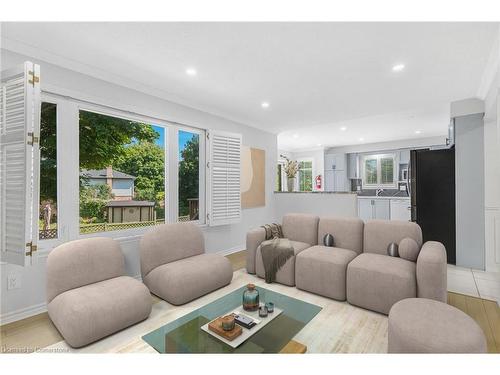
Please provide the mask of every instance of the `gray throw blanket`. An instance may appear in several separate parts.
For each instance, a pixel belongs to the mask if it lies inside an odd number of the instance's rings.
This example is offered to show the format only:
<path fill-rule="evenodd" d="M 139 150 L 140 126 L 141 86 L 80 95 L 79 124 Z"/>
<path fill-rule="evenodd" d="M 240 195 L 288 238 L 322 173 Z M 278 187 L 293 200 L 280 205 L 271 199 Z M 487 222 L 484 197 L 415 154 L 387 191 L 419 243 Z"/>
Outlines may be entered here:
<path fill-rule="evenodd" d="M 283 238 L 283 235 L 281 225 L 273 223 L 274 224 L 262 226 L 266 231 L 266 240 L 261 245 L 261 253 L 262 255 L 265 273 L 265 279 L 266 283 L 271 283 L 275 281 L 277 272 L 286 262 L 290 258 L 294 255 L 294 250 L 288 239 Z"/>

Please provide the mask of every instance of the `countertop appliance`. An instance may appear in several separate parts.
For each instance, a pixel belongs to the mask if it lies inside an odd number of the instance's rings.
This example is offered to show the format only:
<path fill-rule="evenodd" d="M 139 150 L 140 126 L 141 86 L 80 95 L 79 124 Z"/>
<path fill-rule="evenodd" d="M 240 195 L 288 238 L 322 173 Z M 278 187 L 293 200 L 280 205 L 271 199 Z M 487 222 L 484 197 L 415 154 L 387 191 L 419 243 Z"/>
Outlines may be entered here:
<path fill-rule="evenodd" d="M 409 179 L 408 183 L 411 200 L 411 220 L 419 224 L 422 230 L 424 242 L 431 240 L 442 242 L 446 249 L 448 263 L 455 264 L 456 260 L 456 238 L 455 205 L 455 149 L 453 147 L 442 149 L 428 149 L 412 150 L 410 156 Z"/>

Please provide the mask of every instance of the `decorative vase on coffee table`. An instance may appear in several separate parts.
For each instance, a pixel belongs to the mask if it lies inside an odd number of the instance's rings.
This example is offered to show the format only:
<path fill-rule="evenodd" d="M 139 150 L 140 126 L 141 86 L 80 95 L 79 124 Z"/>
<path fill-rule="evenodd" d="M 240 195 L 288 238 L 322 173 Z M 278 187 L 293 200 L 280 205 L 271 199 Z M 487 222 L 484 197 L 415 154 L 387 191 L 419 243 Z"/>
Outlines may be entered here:
<path fill-rule="evenodd" d="M 250 311 L 254 311 L 258 310 L 259 306 L 259 293 L 254 284 L 248 284 L 246 289 L 243 294 L 243 306 L 244 310 Z"/>
<path fill-rule="evenodd" d="M 288 192 L 293 192 L 294 185 L 295 179 L 293 176 L 292 178 L 288 178 L 287 183 L 287 188 Z"/>

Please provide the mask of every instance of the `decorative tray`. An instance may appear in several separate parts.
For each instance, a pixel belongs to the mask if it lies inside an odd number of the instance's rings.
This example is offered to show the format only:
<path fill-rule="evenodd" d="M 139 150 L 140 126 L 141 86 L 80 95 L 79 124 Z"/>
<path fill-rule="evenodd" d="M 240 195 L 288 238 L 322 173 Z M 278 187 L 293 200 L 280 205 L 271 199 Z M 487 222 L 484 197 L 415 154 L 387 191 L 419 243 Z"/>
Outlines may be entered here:
<path fill-rule="evenodd" d="M 277 317 L 282 313 L 282 310 L 274 306 L 274 313 L 269 313 L 267 317 L 259 317 L 258 310 L 253 312 L 245 311 L 241 305 L 238 309 L 228 312 L 206 324 L 201 327 L 202 330 L 215 337 L 233 348 L 237 348 L 239 346 Z M 256 325 L 249 329 L 239 326 L 237 323 L 236 326 L 242 328 L 242 333 L 238 336 L 230 340 L 229 340 L 213 331 L 208 328 L 210 324 L 223 316 L 232 314 L 245 315 L 253 319 Z"/>

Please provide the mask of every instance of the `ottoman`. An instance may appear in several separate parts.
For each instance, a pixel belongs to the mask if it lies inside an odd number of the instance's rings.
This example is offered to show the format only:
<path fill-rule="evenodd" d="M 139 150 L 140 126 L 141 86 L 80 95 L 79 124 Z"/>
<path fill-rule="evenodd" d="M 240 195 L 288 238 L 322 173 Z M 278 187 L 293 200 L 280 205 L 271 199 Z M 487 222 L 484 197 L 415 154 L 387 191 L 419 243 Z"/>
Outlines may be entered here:
<path fill-rule="evenodd" d="M 393 305 L 388 316 L 388 353 L 487 353 L 486 341 L 482 330 L 473 319 L 459 309 L 438 301 L 421 298 L 409 298 L 400 301 Z"/>
<path fill-rule="evenodd" d="M 358 254 L 354 251 L 336 247 L 314 246 L 301 252 L 296 256 L 295 273 L 296 288 L 341 301 L 346 300 L 346 274 L 348 265 Z"/>

